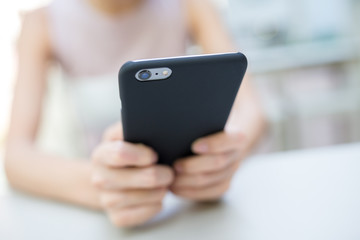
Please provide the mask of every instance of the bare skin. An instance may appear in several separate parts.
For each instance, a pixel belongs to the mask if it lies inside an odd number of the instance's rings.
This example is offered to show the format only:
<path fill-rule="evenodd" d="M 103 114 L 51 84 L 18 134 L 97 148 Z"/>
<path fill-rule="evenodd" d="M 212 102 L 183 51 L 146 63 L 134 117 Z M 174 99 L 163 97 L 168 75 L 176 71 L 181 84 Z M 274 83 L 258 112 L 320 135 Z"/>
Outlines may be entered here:
<path fill-rule="evenodd" d="M 258 101 L 249 82 L 245 80 L 238 96 L 225 131 L 196 141 L 193 146 L 196 156 L 178 160 L 175 165 L 175 171 L 170 168 L 156 165 L 157 154 L 147 146 L 130 144 L 123 141 L 121 123 L 112 126 L 105 132 L 103 142 L 95 148 L 90 161 L 79 161 L 65 158 L 41 151 L 35 145 L 37 132 L 40 122 L 42 102 L 46 89 L 46 73 L 49 65 L 53 59 L 52 52 L 47 30 L 46 15 L 42 8 L 26 15 L 19 43 L 19 66 L 5 161 L 6 174 L 11 185 L 20 190 L 41 196 L 106 211 L 110 219 L 116 226 L 125 227 L 136 226 L 149 220 L 161 210 L 161 203 L 168 188 L 180 197 L 201 201 L 217 199 L 225 193 L 229 186 L 233 175 L 244 157 L 249 153 L 264 129 L 264 118 Z M 212 5 L 207 0 L 187 0 L 187 6 L 189 27 L 194 38 L 206 53 L 226 52 L 235 50 L 233 45 Z M 135 11 L 136 7 L 142 1 L 89 0 L 90 4 L 105 14 L 112 15 Z"/>
<path fill-rule="evenodd" d="M 87 0 L 89 4 L 99 11 L 106 15 L 110 16 L 114 16 L 118 15 L 132 13 L 130 12 L 135 11 L 138 6 L 144 2 L 144 0 L 108 0 L 104 1 L 98 0 Z"/>

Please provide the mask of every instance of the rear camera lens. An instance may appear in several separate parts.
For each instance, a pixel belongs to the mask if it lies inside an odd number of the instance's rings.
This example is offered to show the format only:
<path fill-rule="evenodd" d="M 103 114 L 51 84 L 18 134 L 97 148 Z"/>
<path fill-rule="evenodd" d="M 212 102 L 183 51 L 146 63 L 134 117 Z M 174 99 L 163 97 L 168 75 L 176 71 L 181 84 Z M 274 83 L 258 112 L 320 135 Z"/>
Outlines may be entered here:
<path fill-rule="evenodd" d="M 139 73 L 138 75 L 139 79 L 143 80 L 147 80 L 150 79 L 151 75 L 151 72 L 147 70 L 144 70 L 140 72 Z"/>

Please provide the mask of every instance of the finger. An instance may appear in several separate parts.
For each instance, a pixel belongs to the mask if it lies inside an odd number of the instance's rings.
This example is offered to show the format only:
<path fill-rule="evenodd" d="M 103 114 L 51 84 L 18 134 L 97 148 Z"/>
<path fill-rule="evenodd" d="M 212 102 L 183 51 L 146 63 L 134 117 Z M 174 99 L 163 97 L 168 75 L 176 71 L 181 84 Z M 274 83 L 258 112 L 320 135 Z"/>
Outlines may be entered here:
<path fill-rule="evenodd" d="M 171 188 L 171 191 L 175 194 L 184 198 L 185 198 L 198 201 L 205 201 L 216 200 L 223 196 L 225 192 L 229 189 L 231 179 L 226 179 L 226 180 L 215 185 L 204 188 L 199 189 L 195 188 Z"/>
<path fill-rule="evenodd" d="M 159 189 L 150 190 L 142 189 L 136 190 L 114 191 L 107 191 L 103 192 L 100 196 L 100 202 L 103 208 L 107 209 L 111 209 L 113 210 L 121 208 L 132 207 L 140 205 L 144 205 L 151 204 L 161 203 L 166 194 L 167 190 L 166 188 L 157 188 Z"/>
<path fill-rule="evenodd" d="M 115 124 L 106 129 L 103 135 L 103 141 L 116 141 L 123 140 L 123 131 L 122 124 L 123 123 L 119 122 Z"/>
<path fill-rule="evenodd" d="M 241 133 L 232 133 L 226 132 L 222 131 L 224 132 L 217 133 L 213 135 L 199 139 L 193 143 L 192 148 L 193 152 L 199 154 L 212 153 L 210 154 L 218 153 L 222 153 L 226 152 L 233 151 L 240 148 L 242 143 L 244 142 L 245 136 Z"/>
<path fill-rule="evenodd" d="M 180 160 L 176 161 L 174 166 L 175 170 L 179 173 L 195 174 L 198 173 L 213 172 L 217 171 L 222 170 L 228 167 L 237 160 L 239 160 L 239 155 L 237 151 L 233 152 L 219 154 L 207 155 L 200 155 L 188 157 Z"/>
<path fill-rule="evenodd" d="M 151 167 L 143 168 L 124 168 L 118 169 L 102 167 L 100 166 L 93 169 L 93 174 L 92 181 L 94 185 L 100 189 L 111 190 L 136 189 L 152 189 L 166 187 L 172 183 L 174 178 L 174 174 L 171 168 L 164 166 L 156 165 Z"/>
<path fill-rule="evenodd" d="M 172 184 L 172 188 L 194 188 L 198 189 L 218 184 L 218 183 L 230 178 L 231 178 L 236 171 L 238 167 L 238 163 L 234 163 L 225 169 L 220 171 L 211 173 L 195 174 L 181 174 L 176 177 L 174 183 Z"/>
<path fill-rule="evenodd" d="M 138 206 L 131 208 L 119 209 L 115 211 L 111 211 L 107 213 L 111 221 L 115 226 L 120 227 L 131 227 L 139 225 L 144 223 L 149 220 L 161 211 L 162 205 L 160 204 L 150 204 L 148 205 Z"/>
<path fill-rule="evenodd" d="M 114 141 L 112 142 L 105 142 L 95 149 L 92 155 L 92 159 L 97 163 L 104 164 L 108 166 L 115 167 L 120 167 L 139 166 L 137 167 L 148 166 L 154 164 L 157 160 L 157 154 L 150 148 L 144 145 L 140 144 L 133 144 L 121 141 Z"/>

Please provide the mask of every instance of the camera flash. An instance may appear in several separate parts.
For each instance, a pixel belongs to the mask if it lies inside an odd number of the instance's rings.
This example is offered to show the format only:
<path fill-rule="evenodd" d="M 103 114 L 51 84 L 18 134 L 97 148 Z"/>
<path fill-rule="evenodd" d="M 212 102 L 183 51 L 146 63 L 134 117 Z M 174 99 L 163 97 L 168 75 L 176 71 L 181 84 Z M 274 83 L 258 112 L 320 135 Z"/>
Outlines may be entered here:
<path fill-rule="evenodd" d="M 164 76 L 168 75 L 169 71 L 168 70 L 164 70 L 162 73 L 164 74 L 162 75 L 166 75 Z"/>

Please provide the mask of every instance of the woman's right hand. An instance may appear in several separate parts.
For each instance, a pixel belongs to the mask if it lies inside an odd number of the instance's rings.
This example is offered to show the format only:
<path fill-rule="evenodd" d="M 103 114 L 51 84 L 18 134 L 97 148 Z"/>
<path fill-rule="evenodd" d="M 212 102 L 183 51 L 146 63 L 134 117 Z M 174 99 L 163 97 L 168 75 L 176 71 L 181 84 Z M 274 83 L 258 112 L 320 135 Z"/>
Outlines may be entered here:
<path fill-rule="evenodd" d="M 162 209 L 162 201 L 166 193 L 174 178 L 174 173 L 169 167 L 156 165 L 157 159 L 157 154 L 150 148 L 141 144 L 133 144 L 122 141 L 122 128 L 121 123 L 111 127 L 105 132 L 103 141 L 94 151 L 92 155 L 92 163 L 93 167 L 92 176 L 92 182 L 99 191 L 99 201 L 101 206 L 107 213 L 112 223 L 117 226 L 122 227 L 132 227 L 143 223 L 155 216 Z"/>

